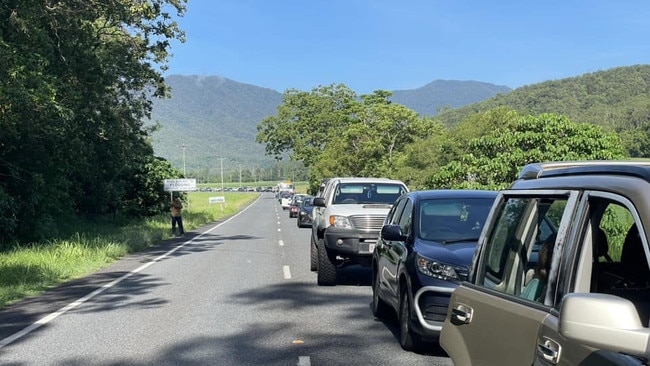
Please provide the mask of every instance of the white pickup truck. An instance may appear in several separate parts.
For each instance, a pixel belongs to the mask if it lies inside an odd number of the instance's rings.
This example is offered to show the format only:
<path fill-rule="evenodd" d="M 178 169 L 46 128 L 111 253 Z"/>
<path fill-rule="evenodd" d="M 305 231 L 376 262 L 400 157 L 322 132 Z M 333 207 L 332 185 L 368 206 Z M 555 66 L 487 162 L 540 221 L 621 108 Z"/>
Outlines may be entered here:
<path fill-rule="evenodd" d="M 352 177 L 348 178 L 333 178 L 328 181 L 321 196 L 314 198 L 314 220 L 312 228 L 311 247 L 311 270 L 316 270 L 318 284 L 329 286 L 336 285 L 338 268 L 353 264 L 370 265 L 373 251 L 386 215 L 397 198 L 408 191 L 407 187 L 402 181 L 382 178 L 369 178 Z"/>

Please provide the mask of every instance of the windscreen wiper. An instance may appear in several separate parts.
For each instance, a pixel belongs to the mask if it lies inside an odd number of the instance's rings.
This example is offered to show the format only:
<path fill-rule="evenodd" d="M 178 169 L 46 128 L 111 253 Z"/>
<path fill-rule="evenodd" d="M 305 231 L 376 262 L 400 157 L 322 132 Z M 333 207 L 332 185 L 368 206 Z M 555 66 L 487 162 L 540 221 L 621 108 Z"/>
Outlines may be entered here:
<path fill-rule="evenodd" d="M 459 239 L 451 239 L 442 241 L 443 244 L 449 244 L 463 242 L 478 242 L 479 238 L 463 238 Z"/>

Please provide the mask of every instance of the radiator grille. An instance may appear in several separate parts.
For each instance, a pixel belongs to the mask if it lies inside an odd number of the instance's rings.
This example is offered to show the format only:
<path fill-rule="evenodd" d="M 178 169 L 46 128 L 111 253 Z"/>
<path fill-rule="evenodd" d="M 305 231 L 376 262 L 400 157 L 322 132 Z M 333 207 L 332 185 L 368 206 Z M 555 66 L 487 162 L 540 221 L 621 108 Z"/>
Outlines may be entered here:
<path fill-rule="evenodd" d="M 350 221 L 354 228 L 361 231 L 374 232 L 379 232 L 382 226 L 385 219 L 385 215 L 358 215 L 349 217 Z"/>

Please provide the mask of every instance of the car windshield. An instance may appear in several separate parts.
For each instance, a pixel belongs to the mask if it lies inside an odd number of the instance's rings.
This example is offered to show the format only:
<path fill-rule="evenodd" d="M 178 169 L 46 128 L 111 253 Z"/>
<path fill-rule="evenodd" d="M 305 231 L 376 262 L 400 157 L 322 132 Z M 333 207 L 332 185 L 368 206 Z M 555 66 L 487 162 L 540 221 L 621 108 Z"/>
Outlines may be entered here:
<path fill-rule="evenodd" d="M 398 197 L 407 191 L 406 187 L 400 184 L 388 183 L 341 183 L 336 189 L 333 204 L 393 204 Z"/>
<path fill-rule="evenodd" d="M 445 243 L 449 243 L 463 241 L 477 241 L 494 200 L 493 198 L 451 198 L 447 199 L 437 199 L 425 200 L 420 203 L 418 232 L 417 236 L 425 240 L 435 241 Z"/>
<path fill-rule="evenodd" d="M 293 204 L 298 205 L 303 201 L 305 196 L 303 195 L 294 195 L 292 202 Z"/>

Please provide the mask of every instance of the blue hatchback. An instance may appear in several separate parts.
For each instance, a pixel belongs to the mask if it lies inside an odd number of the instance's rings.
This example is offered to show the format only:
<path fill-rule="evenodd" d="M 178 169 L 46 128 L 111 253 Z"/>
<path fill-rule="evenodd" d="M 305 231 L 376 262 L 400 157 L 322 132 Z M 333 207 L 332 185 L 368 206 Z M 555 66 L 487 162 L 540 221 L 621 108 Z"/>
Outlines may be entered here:
<path fill-rule="evenodd" d="M 400 327 L 400 343 L 403 349 L 417 351 L 422 341 L 437 341 L 446 316 L 451 292 L 466 278 L 483 227 L 498 192 L 479 190 L 430 190 L 409 192 L 398 198 L 385 220 L 373 254 L 373 295 L 372 308 L 374 315 L 380 318 L 386 317 L 392 311 L 396 312 Z"/>

